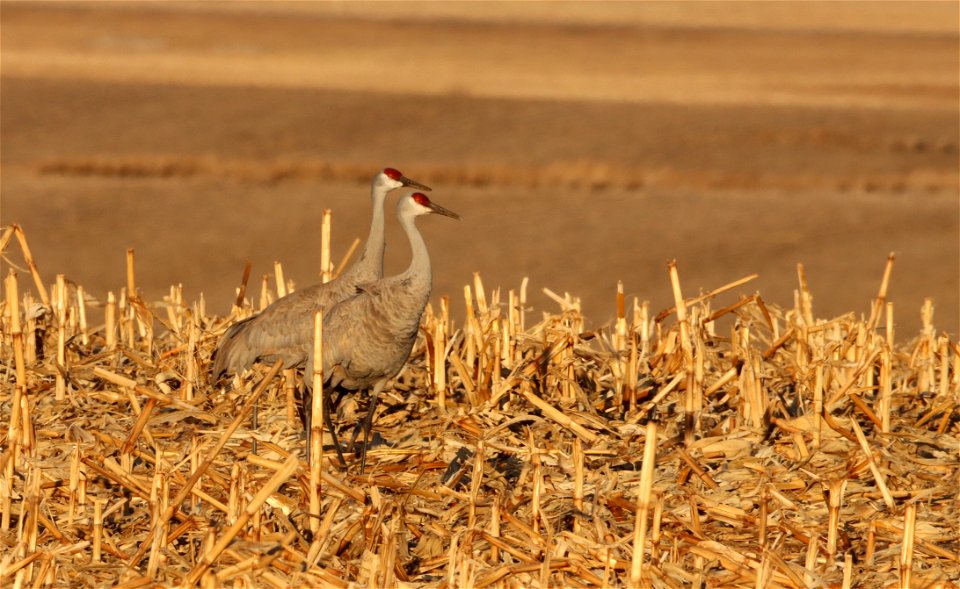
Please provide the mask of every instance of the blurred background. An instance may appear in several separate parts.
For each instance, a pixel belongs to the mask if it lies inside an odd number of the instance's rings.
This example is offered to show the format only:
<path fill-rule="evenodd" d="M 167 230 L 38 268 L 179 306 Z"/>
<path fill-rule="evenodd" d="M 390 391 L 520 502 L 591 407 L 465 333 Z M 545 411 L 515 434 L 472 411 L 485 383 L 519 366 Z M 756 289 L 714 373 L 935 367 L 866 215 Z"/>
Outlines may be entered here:
<path fill-rule="evenodd" d="M 614 317 L 617 280 L 623 280 L 627 296 L 650 301 L 654 311 L 673 305 L 665 262 L 676 258 L 685 295 L 692 296 L 755 272 L 761 277 L 720 299 L 723 304 L 757 291 L 769 302 L 792 306 L 799 262 L 804 264 L 818 317 L 868 312 L 890 251 L 897 254 L 889 297 L 895 304 L 898 340 L 917 334 L 924 297 L 935 299 L 935 326 L 957 335 L 960 320 L 960 194 L 958 174 L 960 119 L 960 16 L 957 2 L 483 2 L 1 2 L 0 58 L 2 93 L 0 222 L 22 224 L 45 281 L 62 272 L 101 300 L 125 284 L 125 249 L 136 248 L 138 284 L 147 300 L 158 300 L 179 282 L 190 300 L 204 292 L 211 312 L 227 314 L 246 260 L 253 262 L 252 292 L 280 260 L 286 276 L 301 287 L 318 281 L 321 212 L 333 210 L 333 260 L 369 229 L 369 177 L 387 165 L 435 188 L 430 198 L 464 216 L 461 222 L 439 217 L 419 221 L 434 261 L 434 300 L 449 294 L 457 324 L 463 316 L 463 287 L 479 271 L 487 288 L 517 289 L 527 276 L 533 317 L 560 309 L 540 292 L 543 287 L 580 297 L 589 325 L 600 326 Z M 393 220 L 394 197 L 389 200 L 387 273 L 405 268 L 409 251 Z"/>

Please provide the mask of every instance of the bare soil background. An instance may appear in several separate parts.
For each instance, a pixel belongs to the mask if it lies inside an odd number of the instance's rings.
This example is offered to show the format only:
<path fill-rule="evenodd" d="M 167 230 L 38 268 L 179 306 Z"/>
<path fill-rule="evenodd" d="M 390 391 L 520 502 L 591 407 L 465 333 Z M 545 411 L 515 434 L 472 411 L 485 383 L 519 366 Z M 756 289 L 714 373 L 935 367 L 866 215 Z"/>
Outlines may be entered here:
<path fill-rule="evenodd" d="M 124 285 L 124 251 L 136 248 L 139 285 L 148 299 L 160 298 L 172 283 L 183 283 L 189 297 L 202 291 L 213 308 L 227 313 L 246 258 L 254 263 L 254 278 L 272 272 L 274 259 L 299 286 L 315 282 L 319 265 L 319 222 L 323 208 L 334 210 L 334 259 L 368 230 L 368 177 L 387 164 L 435 187 L 432 197 L 465 218 L 420 220 L 434 260 L 434 298 L 448 294 L 461 317 L 463 285 L 478 271 L 488 287 L 516 288 L 529 275 L 532 305 L 551 312 L 557 308 L 538 292 L 544 287 L 581 297 L 587 316 L 599 326 L 613 315 L 616 283 L 657 309 L 673 304 L 664 261 L 677 258 L 686 295 L 756 272 L 761 277 L 739 291 L 790 305 L 799 261 L 804 264 L 820 316 L 869 311 L 889 251 L 898 254 L 889 297 L 896 305 L 898 339 L 916 333 L 923 297 L 935 298 L 938 328 L 960 332 L 960 207 L 957 170 L 960 117 L 958 10 L 956 3 L 777 3 L 771 6 L 731 3 L 496 4 L 483 14 L 475 5 L 450 3 L 1 3 L 0 41 L 2 222 L 23 225 L 45 279 L 62 272 L 100 298 Z M 408 252 L 402 235 L 389 228 L 388 273 L 404 267 Z"/>

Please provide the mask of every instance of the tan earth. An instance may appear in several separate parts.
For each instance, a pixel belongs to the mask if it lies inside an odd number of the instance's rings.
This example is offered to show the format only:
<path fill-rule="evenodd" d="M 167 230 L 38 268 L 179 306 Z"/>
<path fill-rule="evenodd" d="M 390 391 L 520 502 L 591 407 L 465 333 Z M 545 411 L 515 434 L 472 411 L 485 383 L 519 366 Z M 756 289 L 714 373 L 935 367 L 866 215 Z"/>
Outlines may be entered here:
<path fill-rule="evenodd" d="M 432 199 L 464 215 L 459 223 L 441 217 L 420 220 L 434 259 L 434 298 L 450 295 L 454 317 L 462 317 L 462 288 L 479 271 L 487 287 L 518 288 L 526 275 L 533 308 L 553 312 L 559 307 L 540 292 L 543 287 L 581 297 L 588 319 L 599 327 L 614 314 L 616 283 L 657 310 L 673 304 L 665 261 L 676 258 L 686 296 L 757 272 L 760 278 L 721 297 L 719 306 L 758 290 L 767 301 L 792 306 L 799 262 L 803 262 L 819 316 L 868 312 L 889 252 L 897 252 L 889 296 L 896 308 L 898 340 L 915 335 L 924 296 L 935 299 L 937 328 L 960 333 L 960 204 L 958 184 L 960 109 L 958 3 L 939 3 L 313 3 L 2 2 L 2 223 L 22 224 L 45 281 L 61 272 L 101 299 L 125 284 L 125 249 L 136 248 L 138 286 L 154 301 L 180 282 L 190 300 L 203 290 L 211 310 L 228 313 L 246 258 L 254 264 L 254 289 L 279 259 L 286 277 L 303 286 L 318 278 L 321 210 L 333 209 L 335 261 L 366 231 L 369 217 L 368 177 L 387 164 L 434 187 Z M 408 255 L 403 237 L 391 225 L 388 273 L 402 268 Z M 23 262 L 11 245 L 2 272 Z"/>

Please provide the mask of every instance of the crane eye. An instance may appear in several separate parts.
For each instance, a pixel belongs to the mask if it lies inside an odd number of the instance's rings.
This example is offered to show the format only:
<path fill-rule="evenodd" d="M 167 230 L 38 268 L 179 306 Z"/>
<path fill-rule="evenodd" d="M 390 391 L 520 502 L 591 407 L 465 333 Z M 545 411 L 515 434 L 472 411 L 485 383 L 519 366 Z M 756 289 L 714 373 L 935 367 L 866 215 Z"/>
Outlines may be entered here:
<path fill-rule="evenodd" d="M 399 181 L 403 176 L 401 172 L 393 168 L 386 168 L 382 171 L 385 175 L 394 180 Z"/>
<path fill-rule="evenodd" d="M 429 207 L 431 203 L 428 197 L 421 193 L 413 193 L 411 196 L 413 200 L 422 206 Z"/>

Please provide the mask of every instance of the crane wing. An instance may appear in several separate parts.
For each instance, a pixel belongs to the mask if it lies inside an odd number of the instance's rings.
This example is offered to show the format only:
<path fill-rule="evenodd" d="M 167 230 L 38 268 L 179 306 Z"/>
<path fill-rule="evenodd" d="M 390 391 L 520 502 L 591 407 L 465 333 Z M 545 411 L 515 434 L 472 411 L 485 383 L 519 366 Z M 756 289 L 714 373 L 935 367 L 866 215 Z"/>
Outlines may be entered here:
<path fill-rule="evenodd" d="M 229 327 L 216 350 L 212 372 L 214 378 L 219 379 L 225 374 L 239 371 L 250 366 L 258 360 L 272 361 L 283 359 L 286 367 L 297 366 L 305 361 L 312 342 L 314 313 L 322 308 L 330 309 L 352 291 L 349 286 L 334 282 L 309 287 L 292 293 L 276 301 L 259 314 L 241 321 Z"/>

